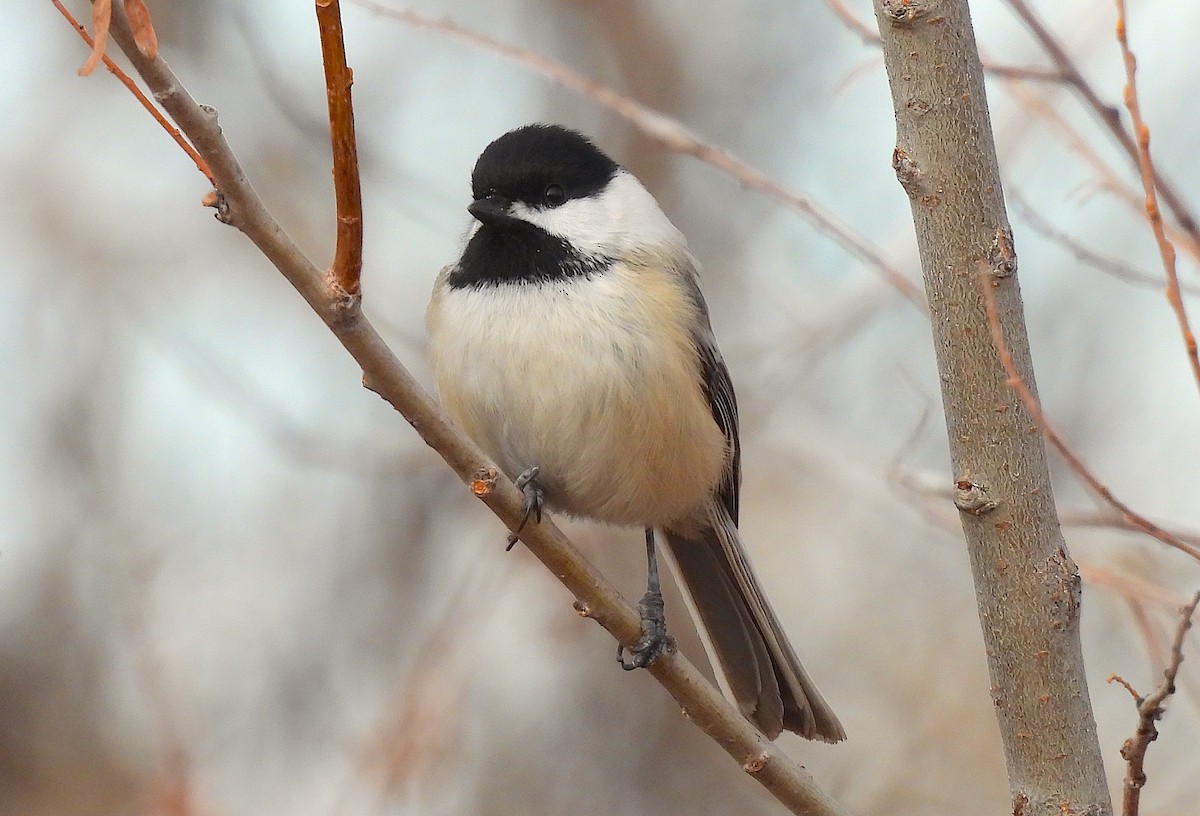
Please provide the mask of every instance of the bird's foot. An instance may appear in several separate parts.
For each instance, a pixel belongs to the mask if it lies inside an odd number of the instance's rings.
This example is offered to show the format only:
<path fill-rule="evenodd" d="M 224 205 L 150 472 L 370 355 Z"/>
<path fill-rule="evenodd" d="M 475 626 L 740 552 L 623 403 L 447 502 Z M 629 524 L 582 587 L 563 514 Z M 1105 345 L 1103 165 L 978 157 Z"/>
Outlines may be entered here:
<path fill-rule="evenodd" d="M 674 640 L 667 632 L 664 610 L 665 604 L 660 590 L 650 590 L 643 597 L 637 606 L 641 621 L 642 635 L 636 645 L 627 649 L 618 643 L 617 659 L 622 668 L 627 671 L 648 667 L 664 654 L 673 652 L 676 647 Z M 624 658 L 627 650 L 629 659 Z"/>
<path fill-rule="evenodd" d="M 544 492 L 537 480 L 540 470 L 540 466 L 533 466 L 523 472 L 515 479 L 515 486 L 524 494 L 523 515 L 517 529 L 508 535 L 506 551 L 511 550 L 518 540 L 519 535 L 531 517 L 535 518 L 537 523 L 541 524 L 544 499 Z"/>

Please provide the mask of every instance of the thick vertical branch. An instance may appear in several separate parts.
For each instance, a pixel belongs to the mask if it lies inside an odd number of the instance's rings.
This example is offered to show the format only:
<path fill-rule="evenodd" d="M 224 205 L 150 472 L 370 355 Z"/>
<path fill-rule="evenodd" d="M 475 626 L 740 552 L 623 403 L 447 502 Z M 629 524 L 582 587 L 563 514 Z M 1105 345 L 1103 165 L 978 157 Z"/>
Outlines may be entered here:
<path fill-rule="evenodd" d="M 1014 814 L 1045 816 L 1112 813 L 1085 677 L 1079 635 L 1080 582 L 1078 572 L 1064 545 L 1052 496 L 1043 442 L 1027 409 L 1013 389 L 992 340 L 980 280 L 990 287 L 1006 346 L 1021 380 L 1036 394 L 1020 296 L 1011 233 L 1005 211 L 979 59 L 966 0 L 874 0 L 899 131 L 892 163 L 911 202 L 930 309 L 959 510 L 972 566 L 997 715 L 1006 754 Z"/>

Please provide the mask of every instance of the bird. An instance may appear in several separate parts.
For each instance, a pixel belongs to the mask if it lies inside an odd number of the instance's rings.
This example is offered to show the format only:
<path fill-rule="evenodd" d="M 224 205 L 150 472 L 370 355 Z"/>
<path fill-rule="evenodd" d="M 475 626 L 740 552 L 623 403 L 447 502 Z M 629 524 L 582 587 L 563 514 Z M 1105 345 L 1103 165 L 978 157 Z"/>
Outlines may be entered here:
<path fill-rule="evenodd" d="M 756 577 L 737 529 L 741 466 L 737 404 L 727 367 L 717 346 L 698 281 L 698 268 L 682 235 L 637 178 L 579 132 L 560 125 L 537 123 L 513 129 L 486 145 L 471 173 L 470 225 L 459 258 L 438 273 L 426 315 L 430 362 L 437 391 L 447 412 L 523 491 L 526 521 L 541 518 L 542 508 L 612 525 L 639 526 L 646 532 L 647 592 L 639 606 L 643 637 L 617 657 L 627 670 L 648 666 L 669 647 L 658 572 L 656 537 L 658 531 L 724 694 L 764 735 L 775 740 L 785 729 L 812 740 L 839 742 L 845 730 L 804 669 Z"/>

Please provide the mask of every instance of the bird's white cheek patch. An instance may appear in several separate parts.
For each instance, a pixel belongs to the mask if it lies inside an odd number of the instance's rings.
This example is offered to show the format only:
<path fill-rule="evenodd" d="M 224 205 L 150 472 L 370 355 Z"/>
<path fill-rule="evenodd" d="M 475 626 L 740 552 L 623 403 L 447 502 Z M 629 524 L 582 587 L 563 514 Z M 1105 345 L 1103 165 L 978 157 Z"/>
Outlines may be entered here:
<path fill-rule="evenodd" d="M 518 202 L 513 205 L 513 214 L 565 240 L 585 254 L 618 257 L 628 252 L 649 247 L 681 246 L 683 242 L 682 236 L 666 217 L 648 191 L 627 171 L 619 171 L 602 192 L 595 195 L 571 200 L 557 208 L 537 208 Z"/>

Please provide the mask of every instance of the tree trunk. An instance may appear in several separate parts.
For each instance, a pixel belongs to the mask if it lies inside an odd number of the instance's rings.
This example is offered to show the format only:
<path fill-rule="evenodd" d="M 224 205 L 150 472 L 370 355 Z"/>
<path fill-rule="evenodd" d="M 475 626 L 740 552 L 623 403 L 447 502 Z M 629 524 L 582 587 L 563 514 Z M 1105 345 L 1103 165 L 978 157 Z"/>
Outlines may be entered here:
<path fill-rule="evenodd" d="M 971 561 L 996 711 L 1007 760 L 1013 812 L 1022 816 L 1108 816 L 1112 811 L 1085 675 L 1079 636 L 1080 579 L 1063 541 L 1052 494 L 1042 437 L 1016 392 L 1011 388 L 990 332 L 983 286 L 991 286 L 1004 339 L 1022 379 L 1034 390 L 1033 370 L 1023 316 L 1010 228 L 1007 220 L 984 90 L 983 76 L 966 0 L 874 0 L 897 122 L 897 145 L 892 162 L 911 203 L 929 305 L 959 511 Z"/>

